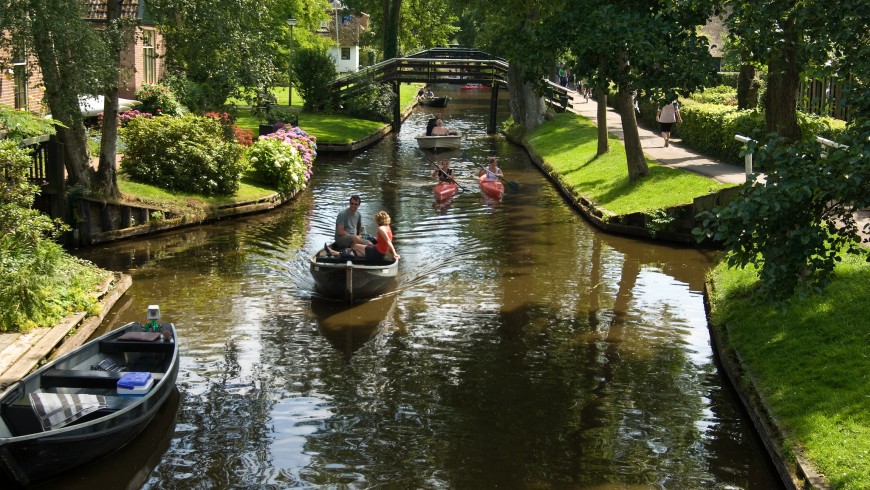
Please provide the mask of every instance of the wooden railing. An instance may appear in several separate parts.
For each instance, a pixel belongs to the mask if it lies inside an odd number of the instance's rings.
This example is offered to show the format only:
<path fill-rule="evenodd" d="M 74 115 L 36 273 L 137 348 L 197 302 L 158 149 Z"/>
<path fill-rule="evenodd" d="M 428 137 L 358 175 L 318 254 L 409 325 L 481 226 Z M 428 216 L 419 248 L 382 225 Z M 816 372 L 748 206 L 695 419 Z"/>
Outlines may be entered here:
<path fill-rule="evenodd" d="M 476 83 L 506 87 L 507 79 L 508 63 L 502 59 L 491 57 L 485 53 L 474 50 L 461 50 L 450 48 L 440 48 L 422 52 L 403 58 L 395 58 L 373 65 L 355 73 L 338 78 L 330 85 L 333 90 L 337 91 L 341 100 L 345 100 L 356 95 L 365 88 L 364 82 L 368 77 L 377 82 L 422 83 L 440 83 L 459 84 Z"/>

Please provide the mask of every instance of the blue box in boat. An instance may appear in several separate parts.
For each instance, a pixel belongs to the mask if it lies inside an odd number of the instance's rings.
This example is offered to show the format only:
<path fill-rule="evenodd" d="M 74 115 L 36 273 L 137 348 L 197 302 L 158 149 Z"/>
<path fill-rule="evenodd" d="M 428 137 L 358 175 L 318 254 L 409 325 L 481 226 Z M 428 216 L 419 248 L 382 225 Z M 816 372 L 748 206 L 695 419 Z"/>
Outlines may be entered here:
<path fill-rule="evenodd" d="M 150 372 L 128 372 L 123 374 L 117 383 L 117 393 L 121 396 L 127 395 L 134 396 L 143 395 L 149 391 L 153 384 L 154 380 Z"/>

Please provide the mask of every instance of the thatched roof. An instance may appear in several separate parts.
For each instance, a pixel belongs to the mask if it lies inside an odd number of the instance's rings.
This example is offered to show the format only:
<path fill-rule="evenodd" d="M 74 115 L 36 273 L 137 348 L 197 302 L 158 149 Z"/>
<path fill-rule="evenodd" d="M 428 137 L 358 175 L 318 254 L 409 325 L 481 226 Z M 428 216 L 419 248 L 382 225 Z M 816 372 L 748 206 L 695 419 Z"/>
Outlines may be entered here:
<path fill-rule="evenodd" d="M 86 0 L 86 10 L 85 19 L 99 21 L 105 21 L 107 12 L 107 4 L 109 0 Z M 139 16 L 139 0 L 121 0 L 122 4 L 122 18 L 129 19 L 137 19 Z"/>

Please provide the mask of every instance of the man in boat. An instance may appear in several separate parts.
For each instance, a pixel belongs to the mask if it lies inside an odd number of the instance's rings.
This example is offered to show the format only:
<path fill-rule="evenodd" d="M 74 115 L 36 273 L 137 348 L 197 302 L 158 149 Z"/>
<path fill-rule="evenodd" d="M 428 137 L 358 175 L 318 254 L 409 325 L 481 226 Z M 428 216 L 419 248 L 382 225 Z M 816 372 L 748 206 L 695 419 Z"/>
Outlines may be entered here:
<path fill-rule="evenodd" d="M 358 210 L 362 199 L 357 195 L 352 195 L 349 201 L 349 206 L 337 214 L 334 241 L 334 247 L 339 250 L 349 248 L 356 244 L 370 245 L 372 243 L 361 236 L 362 222 L 361 214 Z"/>
<path fill-rule="evenodd" d="M 448 128 L 443 125 L 443 120 L 437 118 L 436 125 L 432 130 L 431 133 L 432 136 L 448 136 L 450 132 Z"/>
<path fill-rule="evenodd" d="M 435 127 L 436 127 L 437 123 L 437 121 L 442 119 L 442 113 L 438 112 L 435 117 L 431 118 L 428 122 L 426 132 L 426 136 L 432 136 L 432 132 Z"/>
<path fill-rule="evenodd" d="M 498 158 L 494 156 L 487 157 L 488 167 L 481 167 L 478 173 L 478 177 L 486 175 L 486 180 L 493 181 L 498 181 L 500 177 L 503 178 L 503 174 L 502 170 L 498 166 Z"/>

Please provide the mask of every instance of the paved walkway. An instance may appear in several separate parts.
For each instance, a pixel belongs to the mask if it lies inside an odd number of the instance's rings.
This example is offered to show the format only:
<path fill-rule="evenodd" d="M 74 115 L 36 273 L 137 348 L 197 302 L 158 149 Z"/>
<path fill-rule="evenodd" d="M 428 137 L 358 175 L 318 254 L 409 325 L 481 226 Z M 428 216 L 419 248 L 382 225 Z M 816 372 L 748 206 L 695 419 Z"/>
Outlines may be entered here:
<path fill-rule="evenodd" d="M 638 127 L 642 147 L 645 154 L 660 164 L 680 168 L 713 178 L 723 183 L 740 184 L 746 181 L 745 169 L 706 157 L 682 145 L 679 139 L 671 139 L 669 147 L 665 148 L 660 133 Z M 586 100 L 576 92 L 568 91 L 572 98 L 571 110 L 597 124 L 597 115 L 598 103 L 592 99 Z M 622 140 L 623 134 L 620 115 L 612 108 L 608 106 L 607 121 L 608 132 Z M 870 224 L 870 210 L 861 210 L 855 216 L 860 231 L 864 226 Z M 870 234 L 864 232 L 865 246 L 870 238 Z"/>

